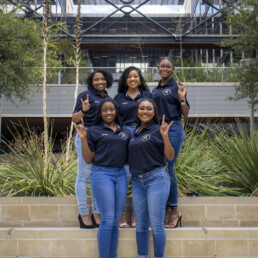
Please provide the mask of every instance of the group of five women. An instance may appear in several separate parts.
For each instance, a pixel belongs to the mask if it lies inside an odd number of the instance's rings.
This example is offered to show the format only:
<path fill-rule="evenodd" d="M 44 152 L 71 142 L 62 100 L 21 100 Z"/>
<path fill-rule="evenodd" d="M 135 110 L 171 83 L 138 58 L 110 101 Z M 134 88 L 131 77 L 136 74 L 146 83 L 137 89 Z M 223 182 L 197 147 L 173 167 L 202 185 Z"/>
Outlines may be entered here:
<path fill-rule="evenodd" d="M 112 258 L 116 257 L 119 221 L 124 210 L 128 183 L 132 179 L 133 212 L 135 215 L 138 256 L 142 258 L 148 257 L 149 234 L 148 230 L 149 224 L 152 229 L 154 249 L 154 257 L 164 257 L 166 241 L 166 235 L 164 227 L 172 228 L 177 227 L 181 220 L 182 215 L 177 208 L 177 180 L 173 168 L 184 138 L 184 133 L 180 117 L 188 115 L 189 107 L 186 97 L 187 88 L 174 80 L 171 76 L 174 71 L 173 61 L 169 57 L 161 58 L 158 68 L 161 78 L 157 87 L 150 93 L 140 70 L 135 67 L 126 68 L 120 78 L 118 86 L 118 93 L 113 100 L 107 96 L 106 88 L 112 87 L 112 76 L 104 70 L 99 70 L 90 74 L 87 80 L 88 90 L 79 94 L 72 118 L 77 132 L 75 142 L 78 158 L 78 174 L 76 184 L 76 190 L 79 212 L 78 219 L 82 228 L 89 228 L 99 226 L 98 235 L 99 258 Z M 92 217 L 90 218 L 86 200 L 86 190 L 89 177 L 91 182 L 92 198 Z"/>

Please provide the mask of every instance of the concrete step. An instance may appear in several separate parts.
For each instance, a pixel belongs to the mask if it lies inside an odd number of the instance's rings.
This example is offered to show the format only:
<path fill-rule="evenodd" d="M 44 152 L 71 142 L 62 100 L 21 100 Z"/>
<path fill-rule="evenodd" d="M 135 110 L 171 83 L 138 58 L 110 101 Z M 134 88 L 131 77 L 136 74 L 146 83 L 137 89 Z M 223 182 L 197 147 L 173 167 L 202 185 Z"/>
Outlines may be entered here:
<path fill-rule="evenodd" d="M 97 229 L 63 228 L 42 228 L 38 227 L 28 228 L 0 228 L 0 257 L 6 257 L 10 258 L 19 257 L 47 257 L 64 258 L 68 257 L 89 258 L 97 258 Z M 202 257 L 209 258 L 250 257 L 258 257 L 258 227 L 241 227 L 243 228 L 231 227 L 183 227 L 185 228 L 166 229 L 167 237 L 167 243 L 165 257 L 187 258 Z M 137 258 L 137 251 L 135 237 L 135 229 L 119 229 L 118 258 Z M 153 257 L 153 249 L 151 231 L 150 229 L 150 257 Z"/>
<path fill-rule="evenodd" d="M 78 227 L 78 211 L 75 197 L 0 197 L 0 227 Z M 258 197 L 179 197 L 179 208 L 183 215 L 182 222 L 182 227 L 258 227 Z M 129 217 L 131 206 L 131 198 L 127 198 L 127 212 Z M 91 198 L 88 198 L 88 203 L 91 204 Z"/>

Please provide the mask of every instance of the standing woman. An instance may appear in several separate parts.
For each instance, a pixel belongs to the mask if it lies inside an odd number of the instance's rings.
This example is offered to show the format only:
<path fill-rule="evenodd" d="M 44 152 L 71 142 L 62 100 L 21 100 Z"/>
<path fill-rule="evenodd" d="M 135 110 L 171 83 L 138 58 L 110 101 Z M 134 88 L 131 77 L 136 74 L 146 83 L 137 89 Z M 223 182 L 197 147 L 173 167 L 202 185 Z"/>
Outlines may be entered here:
<path fill-rule="evenodd" d="M 111 88 L 113 81 L 112 75 L 108 72 L 104 70 L 97 70 L 88 75 L 86 82 L 88 89 L 78 95 L 76 105 L 72 116 L 72 120 L 75 124 L 81 122 L 82 117 L 83 119 L 85 128 L 88 128 L 92 126 L 94 122 L 97 109 L 100 101 L 108 96 L 105 88 Z M 92 211 L 93 213 L 91 217 L 89 215 L 89 211 L 87 205 L 87 186 L 92 170 L 92 166 L 86 163 L 83 158 L 82 153 L 81 140 L 77 133 L 75 139 L 75 144 L 77 152 L 78 162 L 78 170 L 76 183 L 75 187 L 79 213 L 78 219 L 80 224 L 80 228 L 92 228 L 100 224 L 100 219 L 98 207 L 93 193 L 91 193 L 92 197 Z"/>
<path fill-rule="evenodd" d="M 173 124 L 170 128 L 169 133 L 169 137 L 175 151 L 175 155 L 173 160 L 168 162 L 168 169 L 171 181 L 170 191 L 168 199 L 166 208 L 165 223 L 165 228 L 173 228 L 177 227 L 180 222 L 181 226 L 181 220 L 182 214 L 178 211 L 177 207 L 178 199 L 177 180 L 176 176 L 174 172 L 174 165 L 179 152 L 183 142 L 185 136 L 183 127 L 181 123 L 182 116 L 186 117 L 189 112 L 189 105 L 186 96 L 187 86 L 184 86 L 175 81 L 171 76 L 174 72 L 174 68 L 173 61 L 169 57 L 165 57 L 160 60 L 158 69 L 161 79 L 157 87 L 153 89 L 152 94 L 152 98 L 156 103 L 158 108 L 159 118 L 160 122 L 164 114 L 165 115 L 167 124 L 168 123 L 173 120 Z"/>
<path fill-rule="evenodd" d="M 82 151 L 84 159 L 88 164 L 93 163 L 92 173 L 90 177 L 91 181 L 92 189 L 97 201 L 101 216 L 101 223 L 98 232 L 98 242 L 99 258 L 115 258 L 117 249 L 118 237 L 118 226 L 126 197 L 127 188 L 126 177 L 124 166 L 128 158 L 128 145 L 130 138 L 130 131 L 126 128 L 120 126 L 117 107 L 114 101 L 110 98 L 106 98 L 100 102 L 97 112 L 94 125 L 87 130 L 81 125 L 75 125 L 76 130 L 82 141 Z"/>
<path fill-rule="evenodd" d="M 139 258 L 148 258 L 149 232 L 148 228 L 150 223 L 152 230 L 154 250 L 154 258 L 160 258 L 164 257 L 166 241 L 166 233 L 164 227 L 164 221 L 165 209 L 170 187 L 170 180 L 165 168 L 166 163 L 166 159 L 170 161 L 174 159 L 174 150 L 169 139 L 168 133 L 173 121 L 168 124 L 165 121 L 165 116 L 163 116 L 161 127 L 159 123 L 156 103 L 151 99 L 143 99 L 139 101 L 137 108 L 137 114 L 140 124 L 136 129 L 130 140 L 129 147 L 129 164 L 132 175 L 132 182 L 133 204 L 136 220 L 136 238 Z"/>
<path fill-rule="evenodd" d="M 118 105 L 120 122 L 130 130 L 131 134 L 133 134 L 134 130 L 137 125 L 137 105 L 139 100 L 143 98 L 150 98 L 151 94 L 139 68 L 131 66 L 124 70 L 119 80 L 118 85 L 118 93 L 114 99 Z M 125 212 L 123 212 L 120 222 L 120 227 L 125 228 L 130 226 L 127 224 Z M 129 170 L 129 166 L 126 166 L 127 184 L 128 186 L 132 176 Z M 131 220 L 131 226 L 135 228 L 135 219 L 134 214 L 132 211 Z"/>

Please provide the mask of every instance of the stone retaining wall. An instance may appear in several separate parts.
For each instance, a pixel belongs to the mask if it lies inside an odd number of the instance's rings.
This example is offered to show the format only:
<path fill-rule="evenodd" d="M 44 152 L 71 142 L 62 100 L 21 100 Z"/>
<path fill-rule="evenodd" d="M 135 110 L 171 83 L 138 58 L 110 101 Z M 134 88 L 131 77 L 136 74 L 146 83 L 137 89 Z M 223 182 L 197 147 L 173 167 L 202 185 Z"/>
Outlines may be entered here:
<path fill-rule="evenodd" d="M 179 197 L 179 208 L 183 215 L 182 222 L 183 227 L 258 227 L 258 197 Z M 78 227 L 78 223 L 77 219 L 78 213 L 76 199 L 75 197 L 2 197 L 0 200 L 0 227 Z M 130 210 L 131 199 L 127 198 L 127 212 L 129 217 Z M 90 203 L 90 198 L 88 198 L 88 203 Z"/>
<path fill-rule="evenodd" d="M 76 258 L 98 258 L 97 245 L 97 229 L 86 230 L 77 228 L 16 228 L 12 229 L 4 228 L 0 228 L 0 257 L 11 258 L 24 257 L 45 258 L 50 257 L 61 258 Z M 258 228 L 214 228 L 184 228 L 170 229 L 166 230 L 167 236 L 167 240 L 165 258 L 171 257 L 176 258 L 243 258 L 258 258 Z M 135 229 L 119 229 L 118 258 L 137 258 L 137 250 L 135 236 Z M 150 233 L 150 257 L 153 257 L 153 251 L 152 238 Z"/>

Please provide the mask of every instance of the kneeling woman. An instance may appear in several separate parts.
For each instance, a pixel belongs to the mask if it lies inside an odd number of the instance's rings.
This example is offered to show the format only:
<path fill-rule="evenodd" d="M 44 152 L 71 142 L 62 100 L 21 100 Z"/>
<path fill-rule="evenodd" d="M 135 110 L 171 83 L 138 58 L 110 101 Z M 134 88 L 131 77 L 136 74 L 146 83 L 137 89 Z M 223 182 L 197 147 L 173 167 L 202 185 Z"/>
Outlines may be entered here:
<path fill-rule="evenodd" d="M 147 258 L 148 254 L 149 234 L 148 229 L 149 223 L 152 229 L 154 249 L 154 257 L 164 257 L 166 241 L 166 235 L 164 227 L 164 221 L 165 209 L 170 187 L 170 181 L 169 176 L 165 169 L 166 160 L 173 160 L 174 154 L 174 150 L 170 142 L 168 134 L 169 129 L 173 122 L 168 125 L 165 121 L 165 116 L 163 116 L 161 127 L 159 123 L 156 103 L 150 99 L 143 99 L 139 101 L 137 108 L 137 116 L 141 124 L 136 128 L 134 133 L 131 137 L 129 145 L 129 164 L 132 175 L 132 186 L 133 204 L 136 220 L 136 238 L 139 258 Z"/>
<path fill-rule="evenodd" d="M 115 258 L 116 256 L 118 237 L 118 224 L 122 213 L 127 191 L 126 172 L 125 174 L 124 166 L 127 161 L 128 153 L 128 145 L 130 138 L 130 131 L 126 128 L 120 126 L 117 107 L 114 101 L 110 98 L 106 98 L 100 102 L 97 112 L 94 125 L 87 130 L 81 125 L 76 125 L 75 128 L 82 141 L 82 145 L 83 157 L 88 164 L 93 163 L 92 173 L 90 177 L 92 189 L 97 201 L 101 217 L 101 223 L 98 232 L 98 242 L 99 258 Z"/>

